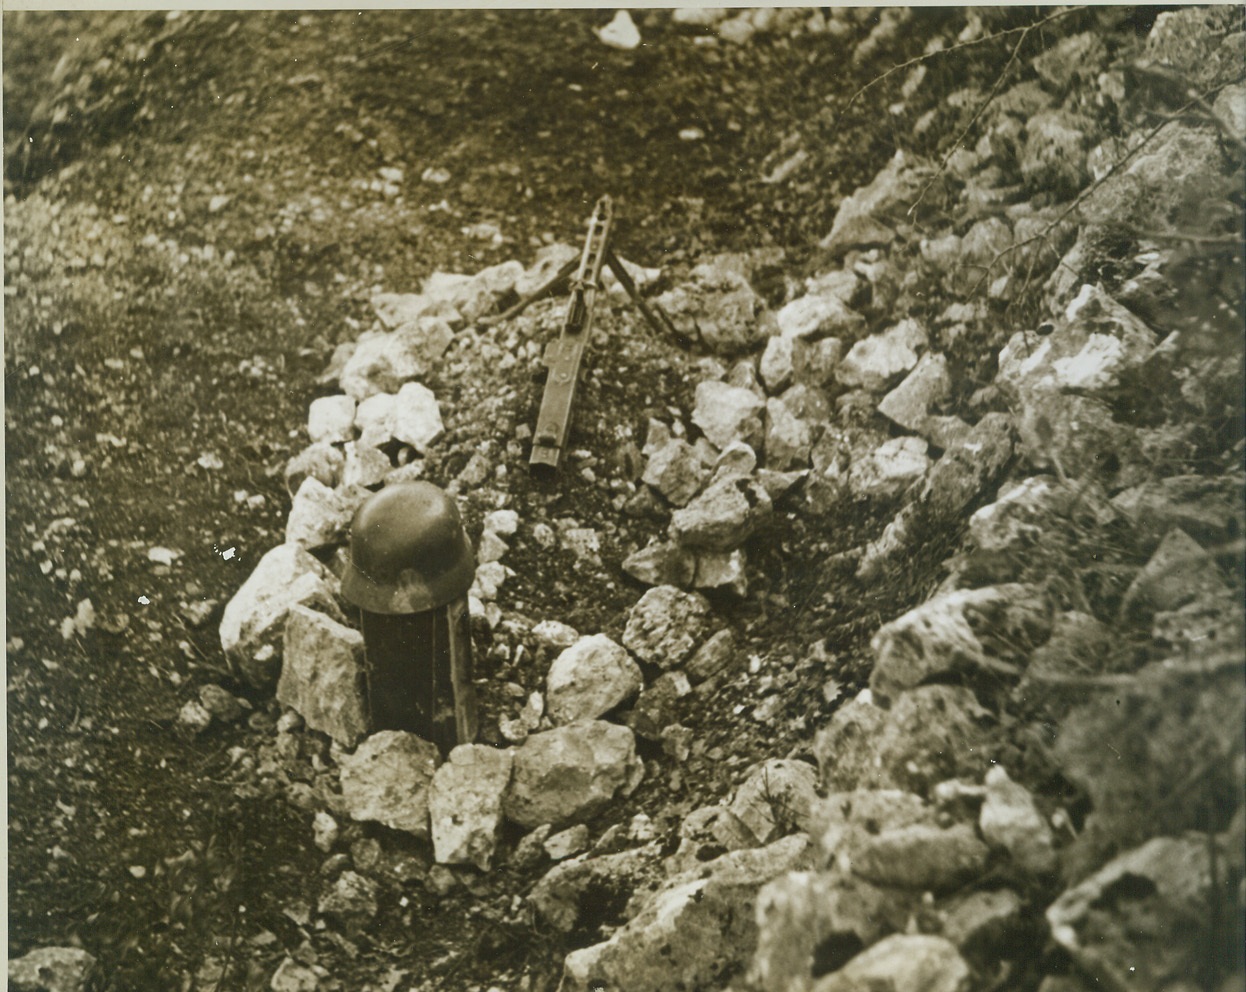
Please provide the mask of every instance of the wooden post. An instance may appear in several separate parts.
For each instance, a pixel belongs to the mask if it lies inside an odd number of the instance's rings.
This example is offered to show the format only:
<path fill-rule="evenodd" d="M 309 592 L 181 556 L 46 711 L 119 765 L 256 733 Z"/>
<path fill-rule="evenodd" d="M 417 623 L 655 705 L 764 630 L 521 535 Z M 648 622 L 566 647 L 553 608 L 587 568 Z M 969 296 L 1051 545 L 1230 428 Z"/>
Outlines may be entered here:
<path fill-rule="evenodd" d="M 406 614 L 382 614 L 361 610 L 365 649 L 367 696 L 372 731 L 395 730 L 408 731 L 436 744 L 445 756 L 456 744 L 473 742 L 477 732 L 477 709 L 472 676 L 471 638 L 467 599 L 465 595 L 444 606 L 426 612 Z"/>

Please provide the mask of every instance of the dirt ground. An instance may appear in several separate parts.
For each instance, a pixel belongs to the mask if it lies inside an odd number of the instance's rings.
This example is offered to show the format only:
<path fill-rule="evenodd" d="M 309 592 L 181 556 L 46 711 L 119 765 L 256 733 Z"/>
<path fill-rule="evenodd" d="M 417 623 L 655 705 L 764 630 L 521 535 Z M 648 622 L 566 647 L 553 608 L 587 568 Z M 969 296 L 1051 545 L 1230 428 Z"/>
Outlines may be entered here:
<path fill-rule="evenodd" d="M 627 260 L 662 269 L 665 286 L 711 253 L 775 251 L 753 281 L 775 306 L 823 262 L 818 250 L 841 198 L 872 177 L 897 148 L 902 118 L 886 113 L 904 78 L 882 70 L 915 55 L 956 14 L 949 8 L 922 12 L 871 60 L 851 58 L 872 22 L 862 17 L 855 36 L 768 34 L 736 46 L 672 24 L 668 11 L 636 11 L 642 47 L 612 50 L 594 36 L 612 10 L 4 14 L 6 522 L 10 958 L 47 945 L 84 947 L 99 959 L 104 989 L 266 989 L 285 957 L 324 969 L 320 990 L 552 989 L 568 948 L 592 943 L 623 909 L 604 899 L 599 915 L 567 936 L 534 930 L 518 907 L 537 875 L 512 866 L 429 885 L 429 853 L 401 833 L 352 824 L 342 845 L 385 880 L 377 918 L 362 933 L 323 924 L 315 903 L 336 863 L 312 843 L 318 776 L 333 760 L 323 737 L 273 733 L 281 707 L 230 674 L 217 637 L 221 610 L 264 553 L 281 541 L 290 504 L 283 467 L 306 443 L 306 414 L 334 348 L 371 326 L 374 292 L 414 292 L 433 271 L 470 272 L 513 258 L 528 265 L 543 243 L 579 240 L 594 200 L 609 192 L 620 220 L 616 248 Z M 554 486 L 529 479 L 521 438 L 540 400 L 535 361 L 479 365 L 454 358 L 429 379 L 447 424 L 427 477 L 445 486 L 482 450 L 501 472 L 461 500 L 472 537 L 500 491 L 526 522 L 573 519 L 601 535 L 601 565 L 519 540 L 506 562 L 516 573 L 498 599 L 504 615 L 617 634 L 641 590 L 618 566 L 655 531 L 653 521 L 620 511 L 608 484 L 627 441 L 641 444 L 650 415 L 690 403 L 699 355 L 656 336 L 629 306 L 612 300 L 597 315 L 601 336 L 571 447 L 585 452 Z M 641 754 L 658 774 L 593 827 L 642 811 L 667 835 L 685 812 L 718 798 L 752 761 L 794 753 L 866 672 L 865 638 L 931 588 L 955 534 L 934 534 L 901 574 L 863 588 L 834 556 L 877 535 L 895 507 L 821 520 L 782 511 L 748 546 L 760 577 L 744 604 L 719 608 L 784 700 L 769 723 L 752 719 L 748 683 L 727 681 L 687 718 L 705 749 L 681 774 L 656 746 Z M 505 703 L 503 686 L 540 687 L 539 658 L 517 663 L 505 629 L 477 646 L 480 672 L 499 687 L 484 698 L 486 725 Z M 176 714 L 207 683 L 242 696 L 251 712 L 198 736 L 183 732 Z M 927 76 L 930 101 L 947 89 L 941 72 L 989 86 L 1007 50 L 982 48 Z M 811 154 L 796 182 L 763 181 L 798 146 Z M 490 338 L 503 352 L 527 354 L 511 326 Z M 534 324 L 552 327 L 559 307 L 549 303 Z"/>

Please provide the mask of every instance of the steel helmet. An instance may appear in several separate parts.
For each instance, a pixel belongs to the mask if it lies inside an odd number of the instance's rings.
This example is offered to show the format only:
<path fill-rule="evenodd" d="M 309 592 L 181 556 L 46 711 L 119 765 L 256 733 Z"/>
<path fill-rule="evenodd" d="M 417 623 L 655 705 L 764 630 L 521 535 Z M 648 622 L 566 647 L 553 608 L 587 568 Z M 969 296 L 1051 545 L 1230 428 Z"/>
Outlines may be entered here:
<path fill-rule="evenodd" d="M 365 610 L 381 614 L 418 613 L 436 609 L 465 594 L 474 580 L 475 558 L 455 502 L 439 488 L 428 482 L 414 481 L 389 486 L 372 495 L 359 507 L 352 521 L 349 560 L 342 584 L 342 594 L 347 600 Z"/>

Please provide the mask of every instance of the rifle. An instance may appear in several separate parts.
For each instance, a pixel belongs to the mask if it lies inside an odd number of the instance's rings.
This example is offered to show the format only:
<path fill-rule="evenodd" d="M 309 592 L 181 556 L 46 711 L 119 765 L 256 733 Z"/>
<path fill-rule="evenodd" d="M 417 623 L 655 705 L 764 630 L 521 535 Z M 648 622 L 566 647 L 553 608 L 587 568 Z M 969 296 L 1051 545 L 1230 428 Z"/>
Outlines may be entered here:
<path fill-rule="evenodd" d="M 585 353 L 591 340 L 593 314 L 603 266 L 608 266 L 647 320 L 658 332 L 670 334 L 683 344 L 690 342 L 655 305 L 652 309 L 641 297 L 634 282 L 610 246 L 614 219 L 612 199 L 603 195 L 596 203 L 578 263 L 573 259 L 545 284 L 488 323 L 501 322 L 516 315 L 569 280 L 571 293 L 559 338 L 547 344 L 543 360 L 548 372 L 530 458 L 530 469 L 536 472 L 557 472 L 564 457 L 575 397 Z"/>

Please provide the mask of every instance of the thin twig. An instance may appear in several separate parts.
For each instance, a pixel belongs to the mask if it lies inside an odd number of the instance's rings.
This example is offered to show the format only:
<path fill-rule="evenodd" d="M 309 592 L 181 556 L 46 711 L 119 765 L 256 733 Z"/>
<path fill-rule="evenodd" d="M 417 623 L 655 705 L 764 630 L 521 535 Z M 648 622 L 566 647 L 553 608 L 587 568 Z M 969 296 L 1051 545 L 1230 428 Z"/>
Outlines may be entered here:
<path fill-rule="evenodd" d="M 1103 174 L 1083 190 L 1078 195 L 1043 231 L 1013 244 L 999 252 L 984 268 L 984 274 L 970 290 L 970 296 L 977 292 L 992 270 L 1002 259 L 1036 242 L 1047 242 L 1052 231 L 1083 206 L 1085 201 L 1106 182 L 1118 173 L 1166 127 L 1180 118 L 1181 114 L 1205 101 L 1207 97 L 1214 95 L 1231 83 L 1225 82 L 1197 95 L 1174 114 L 1166 118 L 1146 133 L 1141 142 L 1128 151 Z"/>
<path fill-rule="evenodd" d="M 907 216 L 912 216 L 933 184 L 945 173 L 948 162 L 968 134 L 994 100 L 1018 60 L 1019 53 L 1031 31 L 1044 23 L 1051 17 L 1023 28 L 1020 36 L 1013 48 L 1005 65 L 998 75 L 988 95 L 978 106 L 970 120 L 952 142 L 935 172 L 922 188 L 917 198 L 907 211 Z"/>
<path fill-rule="evenodd" d="M 1056 12 L 1031 25 L 1006 29 L 980 38 L 957 44 L 950 48 L 922 54 L 898 64 L 866 83 L 853 94 L 841 112 L 846 113 L 867 90 L 898 72 L 945 55 L 949 55 L 972 47 L 1000 39 L 1019 32 L 1027 33 L 1034 28 L 1055 20 L 1086 9 L 1085 4 Z"/>

